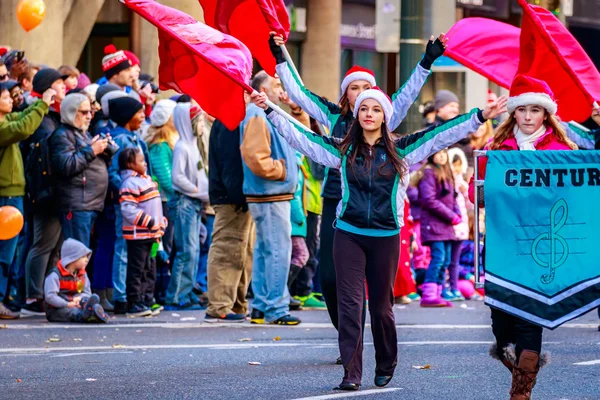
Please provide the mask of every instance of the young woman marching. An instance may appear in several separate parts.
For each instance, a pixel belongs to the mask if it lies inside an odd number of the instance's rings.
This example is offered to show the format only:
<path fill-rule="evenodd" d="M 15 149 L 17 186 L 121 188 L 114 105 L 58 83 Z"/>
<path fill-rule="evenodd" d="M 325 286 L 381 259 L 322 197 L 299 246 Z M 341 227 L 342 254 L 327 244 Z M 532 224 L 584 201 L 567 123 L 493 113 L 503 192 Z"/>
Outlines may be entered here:
<path fill-rule="evenodd" d="M 497 130 L 494 140 L 487 148 L 491 150 L 516 151 L 570 150 L 578 148 L 567 136 L 564 128 L 556 117 L 557 106 L 552 91 L 545 82 L 523 75 L 517 75 L 512 83 L 508 103 L 509 117 Z M 542 338 L 542 327 L 536 325 L 498 309 L 491 308 L 492 330 L 497 342 L 490 349 L 490 355 L 500 360 L 512 373 L 511 400 L 529 400 L 539 369 L 545 364 L 546 356 L 541 354 Z M 485 176 L 485 159 L 480 159 L 480 178 Z M 472 184 L 468 190 L 472 202 L 474 189 Z"/>
<path fill-rule="evenodd" d="M 339 316 L 339 345 L 344 367 L 344 378 L 338 389 L 357 390 L 361 384 L 362 368 L 364 285 L 365 277 L 368 285 L 369 306 L 376 356 L 375 384 L 381 387 L 387 385 L 393 376 L 397 360 L 397 340 L 393 309 L 393 288 L 399 254 L 399 230 L 403 223 L 403 202 L 408 182 L 408 167 L 465 137 L 487 119 L 499 114 L 506 103 L 505 97 L 489 104 L 484 111 L 476 109 L 437 127 L 393 141 L 388 128 L 393 117 L 393 108 L 390 98 L 376 87 L 365 91 L 357 98 L 354 115 L 358 120 L 353 123 L 346 138 L 340 142 L 334 138 L 315 135 L 293 125 L 286 119 L 270 110 L 265 104 L 266 97 L 262 94 L 253 94 L 254 104 L 265 109 L 269 119 L 291 146 L 316 162 L 341 171 L 342 187 L 342 199 L 338 205 L 333 253 L 337 284 L 337 296 Z"/>
<path fill-rule="evenodd" d="M 290 97 L 297 105 L 329 130 L 331 137 L 343 140 L 355 119 L 355 103 L 358 95 L 376 85 L 374 72 L 356 65 L 346 73 L 341 85 L 341 97 L 338 104 L 330 102 L 305 88 L 286 61 L 279 45 L 284 44 L 282 36 L 272 36 L 270 42 L 272 51 L 277 63 L 276 70 Z M 340 174 L 336 168 L 327 168 L 322 192 L 323 204 L 320 244 L 319 272 L 322 290 L 332 323 L 338 329 L 338 315 L 336 293 L 336 274 L 333 263 L 333 241 L 334 233 L 333 224 L 336 217 L 336 208 L 342 197 Z M 437 40 L 433 41 L 433 36 L 427 45 L 424 57 L 416 67 L 407 82 L 392 96 L 393 113 L 387 128 L 392 131 L 398 127 L 419 94 L 430 73 L 433 62 L 443 54 L 447 40 L 442 33 Z"/>

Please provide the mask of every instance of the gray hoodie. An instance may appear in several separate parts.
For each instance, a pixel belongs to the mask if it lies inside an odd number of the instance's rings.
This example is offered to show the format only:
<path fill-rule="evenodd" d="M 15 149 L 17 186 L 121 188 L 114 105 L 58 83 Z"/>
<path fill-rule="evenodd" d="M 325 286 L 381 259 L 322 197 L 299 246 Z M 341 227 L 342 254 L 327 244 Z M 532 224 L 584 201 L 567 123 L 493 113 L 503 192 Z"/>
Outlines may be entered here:
<path fill-rule="evenodd" d="M 75 122 L 76 115 L 79 108 L 81 104 L 85 101 L 89 101 L 89 99 L 86 95 L 79 93 L 74 93 L 66 96 L 61 103 L 60 113 L 61 117 L 61 122 L 68 125 L 72 127 L 76 127 Z"/>
<path fill-rule="evenodd" d="M 174 190 L 190 197 L 202 200 L 204 202 L 208 202 L 209 198 L 208 193 L 208 178 L 204 169 L 200 167 L 202 159 L 197 144 L 197 138 L 193 132 L 190 116 L 191 103 L 179 103 L 175 108 L 173 114 L 174 124 L 181 137 L 174 147 L 173 154 L 172 181 Z"/>

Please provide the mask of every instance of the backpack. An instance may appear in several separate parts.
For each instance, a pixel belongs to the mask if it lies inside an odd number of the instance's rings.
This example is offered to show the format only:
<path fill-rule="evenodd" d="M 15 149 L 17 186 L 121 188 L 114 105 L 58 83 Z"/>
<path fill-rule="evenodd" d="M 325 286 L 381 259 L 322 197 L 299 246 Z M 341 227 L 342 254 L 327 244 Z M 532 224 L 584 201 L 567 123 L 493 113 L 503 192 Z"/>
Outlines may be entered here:
<path fill-rule="evenodd" d="M 52 172 L 50 140 L 54 132 L 37 142 L 30 143 L 31 149 L 25 164 L 26 192 L 26 196 L 34 207 L 40 209 L 52 205 L 55 197 L 57 176 Z"/>

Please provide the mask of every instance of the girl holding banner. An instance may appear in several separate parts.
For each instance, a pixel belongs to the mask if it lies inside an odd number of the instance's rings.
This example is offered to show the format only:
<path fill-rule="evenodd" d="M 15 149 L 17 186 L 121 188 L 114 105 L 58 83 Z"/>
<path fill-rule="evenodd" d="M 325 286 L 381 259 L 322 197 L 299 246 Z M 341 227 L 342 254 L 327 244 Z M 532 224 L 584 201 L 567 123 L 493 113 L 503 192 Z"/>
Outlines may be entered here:
<path fill-rule="evenodd" d="M 291 146 L 316 162 L 340 172 L 342 185 L 341 200 L 337 206 L 333 255 L 337 284 L 337 305 L 339 313 L 339 344 L 344 370 L 344 378 L 338 389 L 345 390 L 357 390 L 361 384 L 362 374 L 363 324 L 365 277 L 367 282 L 373 335 L 377 358 L 375 385 L 381 387 L 386 386 L 392 378 L 397 362 L 397 340 L 393 309 L 393 289 L 399 255 L 399 231 L 403 224 L 403 203 L 409 179 L 409 167 L 467 136 L 488 119 L 493 118 L 505 111 L 506 97 L 488 104 L 484 110 L 475 109 L 437 127 L 395 140 L 390 133 L 394 112 L 392 100 L 376 86 L 361 93 L 357 98 L 353 112 L 354 120 L 347 135 L 341 142 L 332 137 L 317 135 L 291 123 L 265 105 L 266 95 L 255 93 L 251 96 L 257 106 L 265 109 L 270 121 Z"/>
<path fill-rule="evenodd" d="M 552 89 L 543 81 L 523 75 L 517 75 L 512 83 L 508 103 L 509 118 L 499 126 L 493 141 L 486 149 L 490 150 L 517 151 L 573 150 L 578 148 L 567 136 L 565 129 L 556 116 L 557 106 Z M 547 355 L 541 352 L 542 340 L 542 327 L 496 308 L 491 308 L 492 330 L 497 342 L 490 348 L 490 355 L 503 363 L 512 372 L 511 400 L 529 399 L 539 370 L 546 363 Z M 485 177 L 485 159 L 480 159 L 480 179 Z M 472 178 L 469 190 L 470 197 L 473 202 L 474 187 Z"/>
<path fill-rule="evenodd" d="M 375 77 L 373 71 L 357 66 L 352 67 L 346 74 L 341 85 L 341 96 L 338 104 L 333 103 L 313 93 L 304 86 L 294 67 L 287 62 L 280 46 L 284 44 L 284 39 L 273 32 L 269 43 L 277 64 L 276 69 L 291 99 L 312 117 L 328 129 L 332 137 L 341 140 L 345 137 L 354 121 L 355 102 L 360 94 L 376 85 Z M 321 227 L 319 272 L 322 289 L 332 323 L 338 329 L 338 318 L 336 284 L 336 275 L 333 263 L 333 244 L 334 230 L 332 226 L 336 217 L 336 208 L 342 196 L 340 175 L 336 168 L 327 168 L 322 194 L 324 200 Z M 388 126 L 390 132 L 397 128 L 418 96 L 430 73 L 433 62 L 443 54 L 448 39 L 442 33 L 435 42 L 433 36 L 427 45 L 424 57 L 416 67 L 408 80 L 392 97 L 393 115 Z M 342 360 L 338 359 L 338 365 Z"/>

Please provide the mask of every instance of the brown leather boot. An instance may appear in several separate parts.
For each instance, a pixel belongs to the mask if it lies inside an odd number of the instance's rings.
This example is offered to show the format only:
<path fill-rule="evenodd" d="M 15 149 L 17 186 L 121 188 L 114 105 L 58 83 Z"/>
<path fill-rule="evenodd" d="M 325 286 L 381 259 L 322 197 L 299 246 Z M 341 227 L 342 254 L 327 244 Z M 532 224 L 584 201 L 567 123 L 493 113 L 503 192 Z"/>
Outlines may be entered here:
<path fill-rule="evenodd" d="M 540 358 L 537 352 L 529 350 L 523 350 L 518 361 L 518 365 L 513 368 L 512 379 L 512 385 L 510 393 L 510 400 L 529 400 L 531 397 L 531 392 L 536 381 L 536 378 L 540 368 L 539 362 Z"/>

